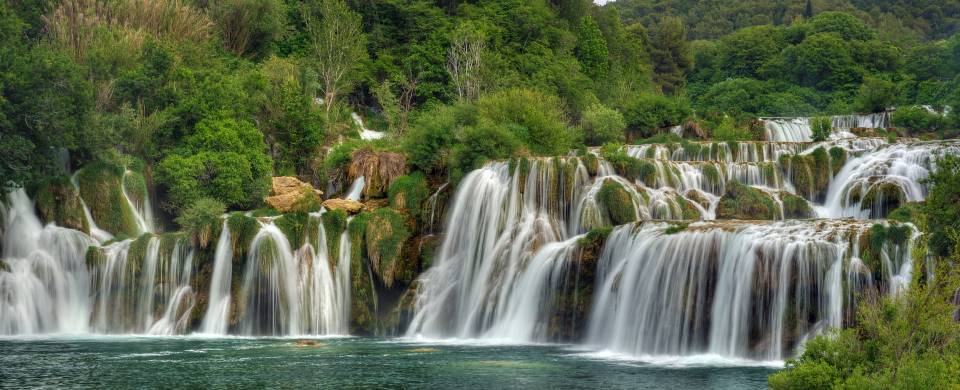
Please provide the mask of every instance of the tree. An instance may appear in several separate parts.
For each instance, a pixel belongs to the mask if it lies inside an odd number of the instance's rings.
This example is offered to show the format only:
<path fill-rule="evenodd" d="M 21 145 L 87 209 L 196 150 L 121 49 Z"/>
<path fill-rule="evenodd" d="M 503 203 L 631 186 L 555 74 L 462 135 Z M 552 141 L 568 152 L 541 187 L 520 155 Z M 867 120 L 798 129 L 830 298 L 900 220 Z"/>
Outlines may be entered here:
<path fill-rule="evenodd" d="M 601 32 L 599 27 L 592 17 L 587 16 L 582 19 L 577 32 L 578 41 L 576 48 L 576 54 L 586 74 L 596 81 L 605 78 L 609 70 L 609 56 L 607 44 Z"/>
<path fill-rule="evenodd" d="M 832 132 L 832 120 L 828 117 L 813 117 L 810 124 L 812 133 L 812 140 L 816 142 L 820 142 L 825 141 L 829 138 Z"/>
<path fill-rule="evenodd" d="M 195 132 L 184 140 L 183 145 L 170 152 L 159 164 L 157 170 L 157 182 L 167 189 L 169 201 L 165 206 L 172 211 L 179 211 L 205 197 L 219 200 L 229 207 L 251 208 L 259 204 L 267 193 L 271 171 L 272 160 L 266 155 L 263 135 L 248 122 L 234 119 L 205 119 L 196 125 Z"/>
<path fill-rule="evenodd" d="M 866 77 L 859 88 L 854 107 L 858 112 L 882 112 L 895 105 L 899 101 L 900 93 L 898 86 L 894 83 L 890 81 L 873 77 Z"/>
<path fill-rule="evenodd" d="M 651 35 L 651 58 L 653 62 L 654 81 L 665 94 L 675 94 L 683 87 L 685 74 L 692 68 L 693 63 L 688 41 L 686 27 L 683 21 L 679 17 L 666 16 L 656 26 Z"/>
<path fill-rule="evenodd" d="M 321 78 L 327 112 L 333 107 L 339 94 L 347 92 L 355 80 L 353 73 L 367 57 L 366 47 L 367 39 L 362 29 L 360 15 L 350 9 L 344 0 L 317 0 L 318 15 L 305 6 L 303 14 L 316 65 Z"/>
<path fill-rule="evenodd" d="M 219 24 L 228 48 L 235 54 L 239 56 L 249 53 L 259 56 L 267 54 L 274 39 L 278 37 L 282 31 L 283 27 L 284 5 L 278 0 L 215 0 L 210 2 L 210 12 L 213 19 Z"/>
<path fill-rule="evenodd" d="M 812 18 L 814 15 L 812 0 L 807 0 L 805 6 L 803 16 L 808 19 Z"/>
<path fill-rule="evenodd" d="M 616 110 L 598 103 L 591 106 L 588 110 L 583 113 L 581 121 L 581 126 L 584 132 L 585 141 L 588 145 L 597 146 L 612 142 L 616 142 L 623 143 L 625 136 L 624 131 L 626 127 L 626 123 L 621 113 Z"/>
<path fill-rule="evenodd" d="M 930 192 L 922 208 L 927 216 L 928 229 L 930 234 L 929 248 L 935 254 L 941 256 L 948 256 L 957 244 L 955 233 L 960 232 L 960 157 L 947 155 L 937 161 L 937 170 L 930 174 L 926 182 L 930 185 Z"/>
<path fill-rule="evenodd" d="M 447 52 L 447 60 L 446 69 L 457 92 L 458 100 L 474 101 L 479 95 L 481 90 L 480 78 L 483 66 L 482 60 L 485 50 L 485 35 L 474 24 L 464 23 L 453 32 L 450 46 Z"/>
<path fill-rule="evenodd" d="M 797 45 L 785 48 L 783 57 L 789 72 L 795 82 L 801 85 L 813 87 L 822 90 L 832 91 L 854 83 L 860 80 L 863 70 L 855 61 L 851 53 L 849 42 L 836 33 L 820 33 L 807 38 Z"/>

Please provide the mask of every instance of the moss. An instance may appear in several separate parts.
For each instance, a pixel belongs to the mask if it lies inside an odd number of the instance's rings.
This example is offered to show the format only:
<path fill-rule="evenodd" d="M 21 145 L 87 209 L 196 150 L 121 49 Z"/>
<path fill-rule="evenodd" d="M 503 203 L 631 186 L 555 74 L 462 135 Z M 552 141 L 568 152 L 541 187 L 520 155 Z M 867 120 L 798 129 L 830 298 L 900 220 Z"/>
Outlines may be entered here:
<path fill-rule="evenodd" d="M 271 217 L 278 216 L 282 213 L 272 208 L 261 208 L 250 211 L 250 217 L 256 218 L 263 217 Z"/>
<path fill-rule="evenodd" d="M 725 193 L 721 198 L 717 208 L 717 219 L 737 219 L 748 220 L 752 219 L 769 220 L 777 219 L 779 215 L 777 206 L 773 199 L 766 193 L 761 190 L 743 185 L 734 181 L 727 183 L 727 189 Z"/>
<path fill-rule="evenodd" d="M 919 222 L 919 218 L 923 215 L 921 203 L 911 202 L 902 205 L 888 214 L 886 218 L 900 222 L 917 224 Z"/>
<path fill-rule="evenodd" d="M 650 160 L 642 160 L 631 157 L 621 152 L 605 156 L 606 160 L 610 163 L 616 173 L 621 176 L 628 178 L 634 178 L 641 181 L 648 186 L 654 186 L 656 181 L 657 167 Z"/>
<path fill-rule="evenodd" d="M 386 288 L 391 288 L 397 275 L 400 271 L 399 267 L 399 258 L 405 242 L 411 235 L 407 228 L 405 218 L 399 212 L 387 208 L 383 208 L 370 213 L 365 222 L 364 234 L 367 257 L 374 272 Z"/>
<path fill-rule="evenodd" d="M 93 246 L 89 246 L 85 254 L 85 262 L 88 269 L 99 269 L 102 267 L 106 260 L 101 247 Z"/>
<path fill-rule="evenodd" d="M 36 207 L 42 219 L 48 223 L 54 222 L 59 226 L 65 227 L 85 232 L 89 232 L 89 225 L 84 214 L 82 202 L 79 193 L 66 176 L 57 176 L 40 182 L 35 198 Z"/>
<path fill-rule="evenodd" d="M 786 192 L 781 192 L 780 195 L 783 206 L 784 219 L 804 219 L 813 217 L 813 211 L 808 201 L 797 195 Z"/>
<path fill-rule="evenodd" d="M 588 153 L 583 156 L 583 163 L 587 171 L 590 176 L 596 176 L 598 172 L 599 168 L 599 161 L 596 155 Z"/>
<path fill-rule="evenodd" d="M 125 187 L 128 195 L 134 204 L 143 205 L 145 200 L 147 197 L 147 190 L 146 181 L 143 175 L 135 171 L 129 171 L 123 175 L 123 184 Z"/>
<path fill-rule="evenodd" d="M 120 181 L 124 173 L 123 168 L 101 162 L 92 162 L 78 172 L 77 177 L 80 194 L 85 201 L 96 223 L 99 227 L 116 235 L 132 236 L 139 233 L 139 227 L 133 210 L 131 210 L 123 196 Z"/>
<path fill-rule="evenodd" d="M 803 155 L 793 155 L 790 159 L 789 163 L 792 171 L 791 181 L 797 189 L 798 193 L 809 199 L 823 203 L 833 172 L 831 169 L 830 157 L 827 152 L 823 147 L 819 147 L 809 154 Z"/>
<path fill-rule="evenodd" d="M 5 261 L 1 260 L 0 261 L 0 272 L 9 272 L 11 271 L 9 266 Z"/>
<path fill-rule="evenodd" d="M 229 215 L 227 219 L 227 224 L 230 231 L 234 254 L 233 261 L 235 264 L 243 259 L 253 239 L 259 230 L 259 225 L 255 218 L 249 217 L 239 212 L 234 212 Z"/>
<path fill-rule="evenodd" d="M 836 146 L 830 149 L 829 152 L 832 170 L 832 174 L 835 176 L 842 168 L 845 164 L 847 159 L 847 154 L 846 150 L 840 147 Z"/>
<path fill-rule="evenodd" d="M 298 248 L 306 243 L 306 233 L 310 217 L 308 213 L 304 212 L 297 212 L 293 213 L 287 213 L 277 218 L 272 222 L 282 231 L 293 248 Z"/>
<path fill-rule="evenodd" d="M 430 195 L 427 182 L 423 174 L 419 172 L 415 172 L 412 174 L 399 177 L 391 184 L 388 191 L 388 195 L 391 207 L 395 209 L 404 211 L 416 218 L 420 216 L 422 204 Z"/>
<path fill-rule="evenodd" d="M 612 231 L 612 228 L 608 227 L 602 227 L 598 228 L 594 228 L 590 230 L 582 237 L 578 239 L 578 245 L 582 247 L 592 246 L 590 245 L 602 246 L 603 243 Z"/>
<path fill-rule="evenodd" d="M 673 224 L 668 227 L 664 230 L 664 234 L 669 235 L 675 234 L 683 231 L 686 230 L 689 225 L 688 223 L 676 223 L 678 224 Z"/>
<path fill-rule="evenodd" d="M 699 210 L 688 200 L 678 196 L 676 197 L 676 201 L 681 211 L 681 218 L 687 220 L 696 220 L 701 219 L 701 215 Z"/>
<path fill-rule="evenodd" d="M 375 330 L 376 297 L 370 268 L 364 258 L 364 235 L 366 223 L 369 213 L 362 213 L 352 218 L 347 227 L 351 244 L 350 263 L 351 285 L 351 312 L 351 334 L 370 334 Z"/>
<path fill-rule="evenodd" d="M 894 245 L 902 245 L 908 242 L 913 232 L 912 228 L 908 225 L 893 222 L 886 225 L 878 223 L 873 225 L 865 234 L 865 237 L 861 237 L 861 250 L 860 257 L 873 272 L 876 279 L 882 277 L 882 254 L 887 244 Z"/>
<path fill-rule="evenodd" d="M 343 210 L 333 210 L 322 214 L 321 218 L 324 228 L 328 254 L 331 259 L 336 256 L 339 256 L 340 246 L 340 237 L 347 227 L 348 218 L 347 213 Z"/>
<path fill-rule="evenodd" d="M 680 144 L 683 150 L 685 155 L 690 159 L 700 155 L 704 146 L 696 143 L 692 143 L 687 140 L 682 140 Z"/>
<path fill-rule="evenodd" d="M 636 207 L 628 191 L 618 182 L 608 178 L 601 187 L 597 195 L 597 200 L 602 206 L 610 220 L 614 225 L 618 225 L 636 221 L 637 217 Z"/>
<path fill-rule="evenodd" d="M 906 201 L 905 195 L 900 187 L 893 183 L 885 182 L 879 182 L 870 186 L 866 194 L 864 194 L 861 203 L 861 210 L 870 210 L 870 218 L 884 218 L 891 211 L 897 208 Z"/>
<path fill-rule="evenodd" d="M 707 184 L 713 186 L 718 185 L 721 180 L 720 172 L 715 164 L 711 163 L 701 165 L 701 172 L 706 180 Z"/>

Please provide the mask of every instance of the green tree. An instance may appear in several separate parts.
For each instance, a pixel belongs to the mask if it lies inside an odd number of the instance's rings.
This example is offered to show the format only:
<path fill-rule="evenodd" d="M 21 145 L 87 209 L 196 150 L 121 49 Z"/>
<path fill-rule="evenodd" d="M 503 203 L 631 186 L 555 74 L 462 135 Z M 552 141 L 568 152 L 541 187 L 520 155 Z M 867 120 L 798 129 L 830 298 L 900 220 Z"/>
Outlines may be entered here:
<path fill-rule="evenodd" d="M 481 97 L 476 104 L 481 120 L 488 126 L 483 126 L 486 132 L 501 131 L 499 126 L 504 126 L 526 145 L 530 151 L 538 155 L 556 155 L 565 154 L 573 147 L 574 133 L 566 124 L 560 102 L 556 97 L 525 89 L 511 89 Z"/>
<path fill-rule="evenodd" d="M 237 56 L 248 54 L 255 56 L 264 56 L 271 50 L 274 40 L 278 38 L 284 28 L 283 21 L 285 6 L 280 0 L 212 0 L 209 4 L 210 14 L 219 26 L 227 46 Z"/>
<path fill-rule="evenodd" d="M 825 141 L 829 138 L 832 132 L 832 122 L 830 117 L 821 117 L 813 117 L 810 124 L 812 132 L 812 140 L 816 142 L 820 142 Z"/>
<path fill-rule="evenodd" d="M 745 28 L 724 37 L 720 40 L 722 47 L 719 68 L 724 74 L 732 76 L 757 77 L 767 63 L 780 54 L 784 46 L 780 38 L 781 34 L 780 30 L 772 26 L 757 26 Z"/>
<path fill-rule="evenodd" d="M 623 143 L 625 136 L 624 131 L 626 127 L 626 123 L 621 113 L 616 110 L 598 103 L 591 106 L 588 110 L 583 113 L 581 120 L 581 127 L 585 136 L 585 141 L 588 145 L 597 146 L 612 142 L 616 142 Z"/>
<path fill-rule="evenodd" d="M 686 26 L 680 18 L 667 16 L 661 19 L 652 32 L 650 38 L 651 45 L 650 56 L 653 62 L 654 81 L 665 94 L 673 94 L 677 92 L 683 87 L 685 74 L 692 68 L 693 63 L 687 36 Z"/>
<path fill-rule="evenodd" d="M 315 7 L 304 7 L 303 15 L 313 55 L 313 60 L 321 79 L 326 107 L 329 113 L 339 94 L 348 92 L 357 78 L 356 72 L 361 64 L 367 57 L 367 39 L 362 27 L 360 15 L 355 12 L 342 0 L 316 0 Z"/>
<path fill-rule="evenodd" d="M 157 166 L 157 182 L 166 188 L 169 201 L 165 206 L 172 211 L 177 211 L 195 203 L 198 199 L 206 197 L 220 200 L 229 207 L 250 208 L 260 204 L 269 187 L 272 161 L 265 151 L 266 147 L 261 133 L 248 122 L 232 119 L 205 119 L 197 124 L 194 133 L 186 138 L 181 146 L 170 152 Z"/>
<path fill-rule="evenodd" d="M 855 61 L 850 51 L 850 44 L 839 35 L 834 33 L 821 33 L 809 37 L 799 44 L 784 49 L 784 60 L 794 81 L 801 85 L 829 91 L 839 89 L 859 81 L 862 76 L 862 69 Z"/>
<path fill-rule="evenodd" d="M 866 77 L 859 88 L 854 104 L 854 109 L 860 112 L 882 112 L 895 105 L 900 99 L 900 91 L 897 85 L 893 82 L 879 78 L 871 77 Z"/>
<path fill-rule="evenodd" d="M 937 169 L 929 176 L 927 184 L 930 185 L 930 192 L 925 201 L 923 209 L 927 217 L 927 222 L 930 233 L 929 247 L 931 252 L 940 256 L 947 256 L 957 245 L 955 233 L 960 232 L 960 158 L 948 155 L 936 161 Z"/>
<path fill-rule="evenodd" d="M 586 74 L 595 80 L 599 80 L 605 78 L 609 70 L 609 56 L 607 44 L 601 32 L 599 27 L 592 17 L 586 16 L 581 21 L 577 33 L 578 40 L 576 50 L 577 56 Z"/>

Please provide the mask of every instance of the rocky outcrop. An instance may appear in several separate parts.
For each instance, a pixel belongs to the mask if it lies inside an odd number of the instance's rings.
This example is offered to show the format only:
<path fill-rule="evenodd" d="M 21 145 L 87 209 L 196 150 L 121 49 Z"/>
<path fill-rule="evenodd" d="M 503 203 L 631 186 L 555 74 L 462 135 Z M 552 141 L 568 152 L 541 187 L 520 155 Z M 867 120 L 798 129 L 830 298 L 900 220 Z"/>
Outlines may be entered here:
<path fill-rule="evenodd" d="M 342 210 L 350 214 L 357 214 L 364 208 L 364 204 L 358 201 L 346 199 L 341 199 L 335 198 L 333 199 L 328 199 L 322 202 L 323 207 L 329 211 Z"/>
<path fill-rule="evenodd" d="M 37 191 L 36 198 L 36 208 L 43 220 L 48 223 L 53 222 L 60 226 L 86 232 L 90 230 L 85 216 L 79 193 L 76 188 L 72 185 L 67 177 L 58 177 L 45 182 Z"/>
<path fill-rule="evenodd" d="M 727 188 L 717 207 L 716 214 L 718 219 L 764 220 L 773 220 L 778 218 L 779 210 L 773 198 L 767 193 L 762 190 L 752 187 L 743 185 L 734 181 L 727 183 Z"/>
<path fill-rule="evenodd" d="M 271 196 L 264 198 L 265 202 L 273 208 L 280 212 L 307 211 L 319 202 L 322 191 L 314 189 L 309 183 L 305 183 L 294 177 L 282 176 L 282 177 L 272 177 Z"/>
<path fill-rule="evenodd" d="M 375 151 L 369 148 L 363 148 L 351 152 L 351 162 L 348 169 L 348 177 L 352 181 L 361 176 L 365 178 L 366 184 L 363 192 L 364 198 L 381 198 L 386 197 L 390 186 L 396 179 L 407 174 L 406 158 L 402 153 Z"/>

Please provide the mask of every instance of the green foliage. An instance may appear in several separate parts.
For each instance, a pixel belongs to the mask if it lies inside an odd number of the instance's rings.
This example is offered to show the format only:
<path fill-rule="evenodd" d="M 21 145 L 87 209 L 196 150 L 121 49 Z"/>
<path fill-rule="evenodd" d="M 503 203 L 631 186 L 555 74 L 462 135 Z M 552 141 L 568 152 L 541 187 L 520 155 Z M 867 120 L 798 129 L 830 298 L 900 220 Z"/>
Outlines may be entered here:
<path fill-rule="evenodd" d="M 260 203 L 268 191 L 271 172 L 271 158 L 264 153 L 263 135 L 248 122 L 229 119 L 216 120 L 204 120 L 197 124 L 195 132 L 184 140 L 182 146 L 176 149 L 160 162 L 157 169 L 157 182 L 168 189 L 169 201 L 166 206 L 172 210 L 179 210 L 204 197 L 217 198 L 229 207 L 251 207 Z"/>
<path fill-rule="evenodd" d="M 666 16 L 659 21 L 650 33 L 650 56 L 653 62 L 654 81 L 664 94 L 675 94 L 683 87 L 685 74 L 692 68 L 693 64 L 689 43 L 687 39 L 687 32 L 685 23 L 679 18 Z"/>
<path fill-rule="evenodd" d="M 404 142 L 403 147 L 409 164 L 415 169 L 429 173 L 441 170 L 445 163 L 447 151 L 455 142 L 455 132 L 457 121 L 453 107 L 443 106 L 425 112 L 415 120 Z"/>
<path fill-rule="evenodd" d="M 598 103 L 591 106 L 588 110 L 583 113 L 581 120 L 581 126 L 583 130 L 586 144 L 594 146 L 605 144 L 611 142 L 623 142 L 625 137 L 624 131 L 626 124 L 622 114 L 616 110 L 602 105 Z"/>
<path fill-rule="evenodd" d="M 801 86 L 812 87 L 827 91 L 832 91 L 846 87 L 857 82 L 862 78 L 863 70 L 858 64 L 852 53 L 849 42 L 836 33 L 827 32 L 810 36 L 797 45 L 786 48 L 783 54 L 783 60 L 786 64 L 787 72 L 792 76 L 792 80 Z"/>
<path fill-rule="evenodd" d="M 719 141 L 746 141 L 754 139 L 753 134 L 746 128 L 737 125 L 733 117 L 724 117 L 716 127 L 712 129 L 712 139 Z"/>
<path fill-rule="evenodd" d="M 779 218 L 779 208 L 770 195 L 763 191 L 752 187 L 746 186 L 735 181 L 732 181 L 726 184 L 726 191 L 721 198 L 717 208 L 716 214 L 718 219 L 763 220 L 773 220 Z"/>
<path fill-rule="evenodd" d="M 810 124 L 812 135 L 812 140 L 815 142 L 827 141 L 832 133 L 833 128 L 831 117 L 813 117 Z"/>
<path fill-rule="evenodd" d="M 947 256 L 956 244 L 956 238 L 952 232 L 960 231 L 960 189 L 960 157 L 946 155 L 936 161 L 937 169 L 928 176 L 927 183 L 930 187 L 923 209 L 926 218 L 928 231 L 930 232 L 929 248 L 934 255 Z"/>
<path fill-rule="evenodd" d="M 866 41 L 872 39 L 875 33 L 856 17 L 848 13 L 836 12 L 823 12 L 810 19 L 807 28 L 810 35 L 827 32 L 836 34 L 845 40 L 852 41 Z"/>
<path fill-rule="evenodd" d="M 657 130 L 681 124 L 691 113 L 690 105 L 682 98 L 651 94 L 638 94 L 630 99 L 620 103 L 619 109 L 623 115 L 629 130 L 637 132 L 641 137 L 648 137 L 656 134 Z"/>
<path fill-rule="evenodd" d="M 381 208 L 370 213 L 365 220 L 364 232 L 366 253 L 375 274 L 379 276 L 384 285 L 391 288 L 396 280 L 412 281 L 415 276 L 415 270 L 402 270 L 400 255 L 404 245 L 411 235 L 406 226 L 406 222 L 402 214 L 390 208 Z"/>
<path fill-rule="evenodd" d="M 307 242 L 307 234 L 310 221 L 310 215 L 306 212 L 294 212 L 292 213 L 285 213 L 274 220 L 274 224 L 282 231 L 289 242 L 292 248 L 298 248 Z"/>
<path fill-rule="evenodd" d="M 815 215 L 808 201 L 796 195 L 786 192 L 781 192 L 781 201 L 783 205 L 784 219 L 802 219 L 811 218 Z"/>
<path fill-rule="evenodd" d="M 610 222 L 614 225 L 620 225 L 638 220 L 636 206 L 629 192 L 618 182 L 612 180 L 608 180 L 604 182 L 596 196 L 599 203 L 605 211 Z"/>
<path fill-rule="evenodd" d="M 226 211 L 226 206 L 221 202 L 215 199 L 209 198 L 199 198 L 190 206 L 182 211 L 175 221 L 184 231 L 188 232 L 199 245 L 203 248 L 207 247 L 220 227 L 220 218 Z"/>
<path fill-rule="evenodd" d="M 103 162 L 93 162 L 86 165 L 76 174 L 76 178 L 81 197 L 87 205 L 95 222 L 100 228 L 116 235 L 130 237 L 139 233 L 139 229 L 134 212 L 128 205 L 121 190 L 121 181 L 124 174 L 124 168 Z"/>
<path fill-rule="evenodd" d="M 314 76 L 304 68 L 288 60 L 272 57 L 263 63 L 261 68 L 266 80 L 264 109 L 261 114 L 260 127 L 271 150 L 276 150 L 274 164 L 278 173 L 290 175 L 294 174 L 306 176 L 314 173 L 314 161 L 322 144 L 324 134 L 323 127 L 325 123 L 322 111 L 315 105 L 311 86 L 315 83 Z"/>
<path fill-rule="evenodd" d="M 211 0 L 209 4 L 209 12 L 220 28 L 228 49 L 237 55 L 265 56 L 272 47 L 274 40 L 279 37 L 284 27 L 283 20 L 285 5 L 279 0 Z"/>
<path fill-rule="evenodd" d="M 603 79 L 607 75 L 610 66 L 608 48 L 600 29 L 596 22 L 589 15 L 582 18 L 577 33 L 577 43 L 576 52 L 585 73 L 592 78 L 596 80 Z"/>
<path fill-rule="evenodd" d="M 333 210 L 321 214 L 321 218 L 324 229 L 328 253 L 331 257 L 340 255 L 341 235 L 347 228 L 348 218 L 347 213 L 343 210 Z"/>
<path fill-rule="evenodd" d="M 557 155 L 565 153 L 573 147 L 574 133 L 565 123 L 563 112 L 559 100 L 555 97 L 524 89 L 510 89 L 481 97 L 477 103 L 478 112 L 482 121 L 486 121 L 489 128 L 498 127 L 505 128 L 518 139 L 522 140 L 528 149 L 532 152 L 539 155 Z"/>
<path fill-rule="evenodd" d="M 405 211 L 415 218 L 419 216 L 422 204 L 430 195 L 427 181 L 423 174 L 419 172 L 414 172 L 413 174 L 399 177 L 390 185 L 388 193 L 390 203 L 392 208 Z"/>
<path fill-rule="evenodd" d="M 871 77 L 866 77 L 860 87 L 854 102 L 854 109 L 860 112 L 881 112 L 895 105 L 900 99 L 901 92 L 895 83 L 887 80 Z"/>
<path fill-rule="evenodd" d="M 913 106 L 909 107 L 900 107 L 891 114 L 891 122 L 893 126 L 905 129 L 911 133 L 916 134 L 939 131 L 944 129 L 945 125 L 943 116 L 928 111 L 922 107 Z"/>

